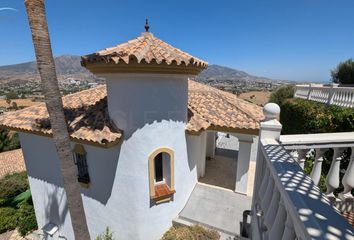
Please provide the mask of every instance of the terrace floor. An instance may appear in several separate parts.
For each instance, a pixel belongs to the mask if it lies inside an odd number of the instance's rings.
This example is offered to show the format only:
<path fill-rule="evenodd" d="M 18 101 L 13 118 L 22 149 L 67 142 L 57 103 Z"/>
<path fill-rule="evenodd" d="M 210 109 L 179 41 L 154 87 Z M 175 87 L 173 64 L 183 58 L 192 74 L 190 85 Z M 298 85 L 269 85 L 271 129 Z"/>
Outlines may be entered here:
<path fill-rule="evenodd" d="M 231 190 L 201 183 L 198 183 L 192 193 L 186 205 L 179 215 L 175 222 L 187 225 L 198 224 L 214 229 L 220 232 L 222 237 L 221 239 L 236 239 L 240 234 L 240 224 L 242 221 L 242 217 L 243 211 L 251 209 L 251 197 L 236 193 Z"/>

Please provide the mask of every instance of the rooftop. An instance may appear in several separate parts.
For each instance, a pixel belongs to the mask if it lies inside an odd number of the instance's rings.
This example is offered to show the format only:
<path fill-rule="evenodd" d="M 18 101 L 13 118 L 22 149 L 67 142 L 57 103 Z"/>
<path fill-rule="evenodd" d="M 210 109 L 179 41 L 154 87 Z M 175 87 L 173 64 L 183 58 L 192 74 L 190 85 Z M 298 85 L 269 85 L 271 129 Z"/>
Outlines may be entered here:
<path fill-rule="evenodd" d="M 125 43 L 120 44 L 82 57 L 82 65 L 94 73 L 121 72 L 158 72 L 175 73 L 198 74 L 199 72 L 207 67 L 208 63 L 170 45 L 156 37 L 151 32 L 144 32 L 138 37 Z"/>
<path fill-rule="evenodd" d="M 216 130 L 220 131 L 244 133 L 258 135 L 259 126 L 259 122 L 263 117 L 262 109 L 258 106 L 240 99 L 235 95 L 189 80 L 188 121 L 186 128 L 186 132 L 190 134 L 198 134 L 204 130 Z M 103 147 L 109 147 L 118 143 L 124 133 L 113 123 L 108 114 L 106 85 L 102 85 L 95 88 L 64 96 L 63 101 L 65 115 L 69 126 L 69 132 L 73 141 L 96 145 Z M 27 132 L 40 135 L 48 136 L 52 135 L 48 113 L 44 103 L 43 103 L 20 110 L 6 113 L 0 117 L 0 126 L 20 132 Z"/>

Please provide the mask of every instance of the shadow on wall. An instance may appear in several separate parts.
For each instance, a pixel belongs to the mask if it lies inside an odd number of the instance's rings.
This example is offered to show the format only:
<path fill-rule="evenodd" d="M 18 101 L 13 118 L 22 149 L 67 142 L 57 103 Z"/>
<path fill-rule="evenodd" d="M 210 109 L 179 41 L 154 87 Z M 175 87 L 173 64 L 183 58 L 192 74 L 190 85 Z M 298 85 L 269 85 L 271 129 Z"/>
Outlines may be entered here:
<path fill-rule="evenodd" d="M 120 146 L 116 146 L 110 149 L 106 149 L 85 145 L 85 149 L 87 153 L 87 162 L 90 179 L 89 188 L 81 188 L 81 193 L 88 197 L 96 200 L 105 205 L 111 196 L 113 184 L 115 179 L 119 156 Z M 52 140 L 38 143 L 38 144 L 42 144 L 41 149 L 46 149 L 44 154 L 45 158 L 40 152 L 38 153 L 31 152 L 33 156 L 27 158 L 27 167 L 28 175 L 32 178 L 47 182 L 53 186 L 49 187 L 54 189 L 59 188 L 63 188 L 63 180 L 60 168 L 60 163 Z M 49 196 L 52 193 L 47 189 Z M 53 157 L 48 158 L 49 156 Z"/>
<path fill-rule="evenodd" d="M 108 201 L 111 196 L 114 182 L 115 182 L 116 171 L 119 159 L 119 155 L 121 147 L 121 145 L 119 145 L 109 149 L 98 148 L 90 146 L 86 146 L 88 166 L 90 168 L 88 169 L 90 177 L 90 184 L 89 188 L 81 188 L 81 192 L 86 196 L 90 198 L 94 199 L 105 205 Z"/>
<path fill-rule="evenodd" d="M 45 190 L 48 197 L 47 199 L 42 199 L 45 201 L 44 206 L 46 206 L 44 214 L 45 216 L 44 220 L 49 221 L 49 222 L 43 224 L 45 224 L 52 223 L 56 225 L 61 229 L 63 226 L 68 213 L 68 209 L 64 191 L 59 189 L 59 187 L 49 188 L 47 187 Z"/>

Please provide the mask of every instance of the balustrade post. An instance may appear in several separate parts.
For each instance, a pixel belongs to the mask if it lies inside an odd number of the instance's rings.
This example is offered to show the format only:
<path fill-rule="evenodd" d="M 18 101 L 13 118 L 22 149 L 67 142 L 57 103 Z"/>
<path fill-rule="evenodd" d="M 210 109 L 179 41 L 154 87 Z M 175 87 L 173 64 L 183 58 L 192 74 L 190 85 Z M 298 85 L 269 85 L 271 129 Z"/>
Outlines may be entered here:
<path fill-rule="evenodd" d="M 284 201 L 280 200 L 279 203 L 278 211 L 277 212 L 274 223 L 272 226 L 272 227 L 269 232 L 268 239 L 282 239 L 283 233 L 284 235 L 286 217 L 287 213 L 283 202 Z"/>
<path fill-rule="evenodd" d="M 316 149 L 315 159 L 314 163 L 310 176 L 315 184 L 318 185 L 320 180 L 322 169 L 322 164 L 324 157 L 325 150 L 323 149 Z"/>
<path fill-rule="evenodd" d="M 292 240 L 296 238 L 295 230 L 294 227 L 293 223 L 291 219 L 291 216 L 287 213 L 286 221 L 285 226 L 284 232 L 282 238 L 282 240 Z"/>
<path fill-rule="evenodd" d="M 267 228 L 267 229 L 271 229 L 272 226 L 274 222 L 278 208 L 280 199 L 280 194 L 278 190 L 274 189 L 274 193 L 273 193 L 271 201 L 269 206 L 266 212 L 265 217 L 264 223 Z"/>
<path fill-rule="evenodd" d="M 309 88 L 307 96 L 307 100 L 310 100 L 311 98 L 312 89 L 311 88 L 311 84 L 309 84 Z"/>
<path fill-rule="evenodd" d="M 340 161 L 342 160 L 342 156 L 344 149 L 345 148 L 334 148 L 334 152 L 332 162 L 328 173 L 326 179 L 326 188 L 327 186 L 326 194 L 328 197 L 332 197 L 335 198 L 333 191 L 336 189 L 339 187 L 340 179 L 340 174 L 339 176 L 340 170 Z"/>
<path fill-rule="evenodd" d="M 300 149 L 299 148 L 298 153 L 297 161 L 301 168 L 304 169 L 306 159 L 307 153 L 308 151 L 305 149 Z"/>
<path fill-rule="evenodd" d="M 274 182 L 272 174 L 269 170 L 263 154 L 262 145 L 261 141 L 265 139 L 270 139 L 279 140 L 282 126 L 278 120 L 279 118 L 280 108 L 277 104 L 273 103 L 267 103 L 263 109 L 263 111 L 265 118 L 260 124 L 259 140 L 257 157 L 256 166 L 256 170 L 253 194 L 252 205 L 252 218 L 251 223 L 252 233 L 258 233 L 262 233 L 264 229 L 262 224 L 258 224 L 264 220 L 263 216 L 258 216 L 259 210 L 266 211 L 269 206 L 271 199 L 273 194 Z M 256 234 L 254 234 L 252 238 L 254 239 L 258 239 Z"/>
<path fill-rule="evenodd" d="M 353 198 L 351 191 L 354 187 L 354 147 L 352 147 L 351 150 L 351 156 L 350 161 L 347 168 L 344 176 L 342 180 L 342 185 L 343 183 L 344 188 L 343 192 L 339 193 L 338 197 L 342 200 L 348 199 L 349 198 Z"/>

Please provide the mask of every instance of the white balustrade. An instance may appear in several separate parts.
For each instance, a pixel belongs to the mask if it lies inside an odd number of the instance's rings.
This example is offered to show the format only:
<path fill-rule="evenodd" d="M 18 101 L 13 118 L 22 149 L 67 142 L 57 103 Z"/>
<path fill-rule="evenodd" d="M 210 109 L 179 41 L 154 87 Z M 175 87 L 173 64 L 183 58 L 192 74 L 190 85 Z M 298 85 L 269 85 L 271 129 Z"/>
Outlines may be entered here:
<path fill-rule="evenodd" d="M 347 132 L 341 135 L 341 141 L 332 140 L 330 145 L 323 135 L 316 136 L 299 138 L 280 136 L 281 124 L 265 112 L 267 120 L 261 123 L 261 127 L 256 168 L 256 176 L 252 202 L 251 239 L 281 239 L 285 240 L 306 239 L 354 239 L 354 229 L 342 216 L 339 212 L 330 202 L 326 196 L 317 186 L 321 173 L 321 166 L 325 150 L 334 147 L 334 154 L 330 170 L 326 179 L 327 194 L 332 195 L 339 185 L 339 169 L 342 153 L 348 146 L 354 148 L 354 136 L 349 137 Z M 342 181 L 345 189 L 340 195 L 347 198 L 354 186 L 354 149 L 353 149 L 350 162 Z M 306 153 L 312 149 L 316 151 L 314 164 L 311 175 L 313 179 L 302 171 L 306 160 Z M 289 150 L 298 149 L 297 161 L 290 155 Z"/>
<path fill-rule="evenodd" d="M 354 147 L 352 147 L 351 150 L 351 158 L 344 176 L 342 180 L 342 183 L 344 187 L 344 191 L 338 195 L 341 200 L 344 200 L 348 198 L 352 198 L 353 200 L 353 195 L 352 197 L 351 192 L 354 187 Z"/>
<path fill-rule="evenodd" d="M 295 98 L 300 98 L 319 102 L 331 105 L 334 105 L 351 108 L 354 107 L 354 87 L 339 87 L 336 83 L 330 86 L 326 86 L 319 84 L 314 85 L 313 83 L 309 85 L 296 85 L 294 95 Z"/>
<path fill-rule="evenodd" d="M 314 183 L 317 185 L 319 184 L 322 171 L 322 163 L 324 159 L 324 154 L 326 152 L 322 149 L 316 149 L 316 152 L 314 164 L 312 168 L 311 174 L 310 175 Z"/>
<path fill-rule="evenodd" d="M 329 197 L 331 197 L 335 198 L 334 194 L 334 190 L 338 188 L 339 187 L 340 179 L 340 163 L 342 159 L 342 155 L 344 150 L 346 149 L 342 148 L 336 148 L 335 147 L 332 161 L 331 166 L 327 175 L 326 180 L 326 189 L 327 187 L 326 195 Z"/>

